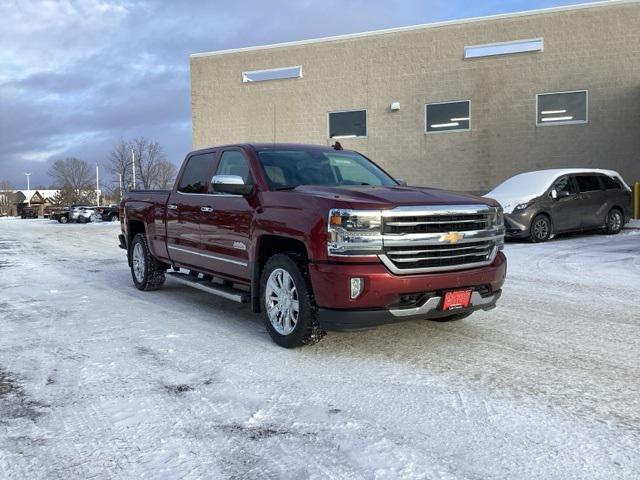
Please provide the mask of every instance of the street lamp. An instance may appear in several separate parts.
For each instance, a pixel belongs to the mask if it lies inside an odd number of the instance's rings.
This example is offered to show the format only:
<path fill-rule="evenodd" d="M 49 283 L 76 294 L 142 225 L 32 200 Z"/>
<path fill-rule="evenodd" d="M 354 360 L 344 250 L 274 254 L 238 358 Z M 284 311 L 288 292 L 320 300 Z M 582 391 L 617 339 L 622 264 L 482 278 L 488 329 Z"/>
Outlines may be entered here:
<path fill-rule="evenodd" d="M 133 149 L 131 149 L 132 157 L 132 166 L 133 186 L 134 191 L 136 188 L 136 177 L 135 158 L 135 154 Z"/>
<path fill-rule="evenodd" d="M 29 208 L 30 206 L 30 197 L 31 199 L 30 192 L 30 177 L 31 173 L 26 173 L 25 171 L 25 175 L 27 176 L 27 191 L 28 199 L 27 197 L 28 203 Z"/>

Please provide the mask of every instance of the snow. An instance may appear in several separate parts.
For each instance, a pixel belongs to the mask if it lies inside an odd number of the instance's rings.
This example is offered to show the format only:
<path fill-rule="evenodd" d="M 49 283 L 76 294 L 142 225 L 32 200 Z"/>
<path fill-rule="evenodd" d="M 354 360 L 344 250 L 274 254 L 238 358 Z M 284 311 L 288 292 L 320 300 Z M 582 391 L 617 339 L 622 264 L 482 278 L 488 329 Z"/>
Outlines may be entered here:
<path fill-rule="evenodd" d="M 640 292 L 640 230 L 627 230 L 618 236 L 580 235 L 561 237 L 546 244 L 507 243 L 509 274 L 498 308 L 452 323 L 413 321 L 353 333 L 331 333 L 316 346 L 291 351 L 276 347 L 250 309 L 168 281 L 161 291 L 144 293 L 133 288 L 123 252 L 117 246 L 118 224 L 66 225 L 40 220 L 20 220 L 0 224 L 0 479 L 158 478 L 335 479 L 635 479 L 640 468 L 640 319 L 637 303 Z"/>
<path fill-rule="evenodd" d="M 508 179 L 488 193 L 484 196 L 497 200 L 501 205 L 505 213 L 512 213 L 514 209 L 517 205 L 526 203 L 533 199 L 543 195 L 552 185 L 555 180 L 562 175 L 566 175 L 582 173 L 599 173 L 614 177 L 621 181 L 628 191 L 630 188 L 618 173 L 612 170 L 594 169 L 574 169 L 551 169 L 536 171 L 522 173 Z"/>

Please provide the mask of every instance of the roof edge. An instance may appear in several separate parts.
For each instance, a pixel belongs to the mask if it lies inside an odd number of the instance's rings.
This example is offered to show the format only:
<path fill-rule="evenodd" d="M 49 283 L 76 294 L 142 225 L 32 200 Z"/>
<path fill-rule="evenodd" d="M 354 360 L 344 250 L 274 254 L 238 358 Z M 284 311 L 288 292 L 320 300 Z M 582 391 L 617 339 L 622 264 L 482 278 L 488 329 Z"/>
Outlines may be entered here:
<path fill-rule="evenodd" d="M 435 28 L 481 22 L 494 20 L 514 18 L 551 13 L 587 9 L 600 7 L 639 3 L 640 0 L 606 0 L 586 3 L 515 12 L 498 14 L 494 15 L 451 20 L 369 31 L 294 41 L 222 50 L 190 54 L 190 58 L 197 58 L 222 55 L 255 51 L 278 48 L 299 46 L 303 45 L 336 41 L 354 39 L 400 32 L 406 32 L 415 30 Z"/>

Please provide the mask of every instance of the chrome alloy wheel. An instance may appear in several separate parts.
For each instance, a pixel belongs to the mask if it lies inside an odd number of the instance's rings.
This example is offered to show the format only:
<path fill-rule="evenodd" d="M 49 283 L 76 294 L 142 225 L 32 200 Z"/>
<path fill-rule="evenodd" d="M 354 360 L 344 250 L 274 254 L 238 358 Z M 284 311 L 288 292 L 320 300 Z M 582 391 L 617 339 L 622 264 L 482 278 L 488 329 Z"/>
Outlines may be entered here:
<path fill-rule="evenodd" d="M 537 239 L 541 240 L 547 238 L 549 234 L 549 227 L 548 223 L 545 218 L 541 218 L 536 220 L 534 224 L 534 234 Z"/>
<path fill-rule="evenodd" d="M 612 210 L 610 214 L 609 215 L 609 230 L 613 232 L 616 232 L 621 229 L 622 223 L 622 216 L 618 210 Z"/>
<path fill-rule="evenodd" d="M 266 283 L 265 300 L 265 305 L 268 317 L 274 329 L 281 335 L 289 335 L 295 328 L 297 324 L 299 316 L 299 302 L 297 289 L 291 276 L 285 269 L 277 268 L 270 275 Z"/>
<path fill-rule="evenodd" d="M 145 271 L 145 257 L 143 248 L 140 243 L 136 243 L 133 249 L 132 259 L 133 271 L 136 279 L 138 283 L 142 283 L 144 281 Z"/>

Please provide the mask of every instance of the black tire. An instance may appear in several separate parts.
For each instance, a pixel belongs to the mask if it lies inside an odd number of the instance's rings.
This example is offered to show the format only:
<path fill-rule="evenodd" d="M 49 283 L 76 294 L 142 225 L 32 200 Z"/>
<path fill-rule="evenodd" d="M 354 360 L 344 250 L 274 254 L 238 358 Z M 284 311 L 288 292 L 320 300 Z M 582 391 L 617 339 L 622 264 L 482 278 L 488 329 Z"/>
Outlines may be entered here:
<path fill-rule="evenodd" d="M 144 291 L 151 291 L 159 289 L 165 283 L 165 273 L 168 266 L 158 261 L 151 255 L 145 234 L 136 234 L 129 249 L 130 265 L 133 282 L 137 289 Z"/>
<path fill-rule="evenodd" d="M 118 215 L 111 215 L 109 219 L 109 221 L 114 222 L 118 221 L 119 219 Z"/>
<path fill-rule="evenodd" d="M 261 274 L 260 285 L 260 305 L 266 330 L 276 344 L 286 348 L 293 348 L 316 343 L 324 336 L 324 332 L 320 329 L 307 270 L 302 260 L 294 255 L 276 254 L 268 260 Z M 267 283 L 272 273 L 277 270 L 284 270 L 291 278 L 295 287 L 298 306 L 298 315 L 296 323 L 291 332 L 287 334 L 279 333 L 272 323 L 268 312 Z"/>
<path fill-rule="evenodd" d="M 624 216 L 621 210 L 617 208 L 612 208 L 607 215 L 605 229 L 605 233 L 611 235 L 620 233 L 624 225 Z"/>
<path fill-rule="evenodd" d="M 64 216 L 62 216 L 58 219 L 59 223 L 64 224 L 68 223 L 68 217 Z"/>
<path fill-rule="evenodd" d="M 473 312 L 467 312 L 463 313 L 454 314 L 444 317 L 431 319 L 434 321 L 439 322 L 448 322 L 461 320 L 466 318 L 470 316 Z"/>
<path fill-rule="evenodd" d="M 544 242 L 550 239 L 551 235 L 551 231 L 552 227 L 550 218 L 546 215 L 542 214 L 539 214 L 532 220 L 530 228 L 530 241 L 534 243 L 539 243 Z"/>

